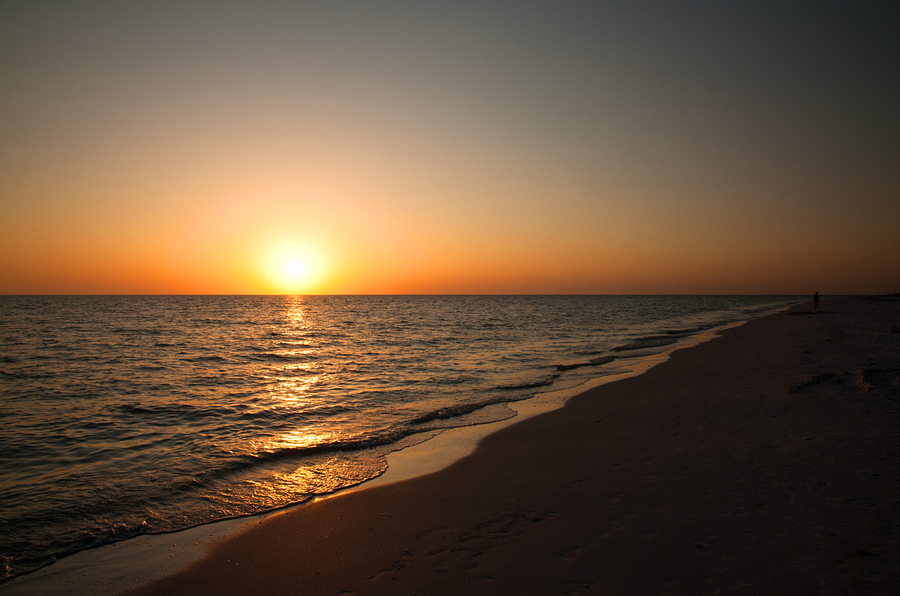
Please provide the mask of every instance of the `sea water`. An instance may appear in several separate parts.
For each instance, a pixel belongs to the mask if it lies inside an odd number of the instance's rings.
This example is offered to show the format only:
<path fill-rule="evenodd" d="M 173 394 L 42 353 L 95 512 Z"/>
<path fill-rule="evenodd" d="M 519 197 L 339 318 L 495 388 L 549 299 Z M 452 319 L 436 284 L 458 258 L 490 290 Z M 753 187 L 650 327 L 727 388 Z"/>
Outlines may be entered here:
<path fill-rule="evenodd" d="M 0 305 L 0 553 L 4 580 L 84 549 L 145 534 L 171 531 L 222 519 L 265 512 L 361 483 L 386 471 L 385 454 L 431 439 L 445 429 L 503 420 L 515 414 L 506 404 L 622 371 L 624 361 L 661 352 L 699 332 L 769 312 L 799 299 L 786 296 L 227 296 L 1 296 Z"/>

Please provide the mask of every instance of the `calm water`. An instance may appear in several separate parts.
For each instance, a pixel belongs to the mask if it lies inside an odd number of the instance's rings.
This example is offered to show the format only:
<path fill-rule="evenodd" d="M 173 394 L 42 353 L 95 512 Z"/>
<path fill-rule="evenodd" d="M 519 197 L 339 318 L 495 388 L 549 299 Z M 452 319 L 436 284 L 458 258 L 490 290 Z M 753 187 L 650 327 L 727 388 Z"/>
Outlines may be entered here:
<path fill-rule="evenodd" d="M 144 533 L 165 531 L 280 507 L 370 479 L 386 470 L 385 453 L 428 439 L 445 428 L 499 420 L 514 415 L 504 404 L 622 370 L 623 359 L 658 352 L 696 331 L 752 317 L 797 300 L 792 297 L 525 296 L 443 297 L 22 297 L 0 296 L 0 558 L 9 577 L 82 549 Z"/>

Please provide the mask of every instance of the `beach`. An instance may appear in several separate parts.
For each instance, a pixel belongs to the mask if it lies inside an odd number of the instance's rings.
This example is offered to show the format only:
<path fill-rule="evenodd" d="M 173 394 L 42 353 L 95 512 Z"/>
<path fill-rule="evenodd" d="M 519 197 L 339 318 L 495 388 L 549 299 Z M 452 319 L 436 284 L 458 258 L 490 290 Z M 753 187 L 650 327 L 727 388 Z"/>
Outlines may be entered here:
<path fill-rule="evenodd" d="M 483 439 L 475 453 L 436 473 L 322 500 L 270 518 L 213 547 L 208 556 L 189 569 L 128 593 L 139 594 L 382 594 L 779 593 L 893 593 L 900 585 L 900 466 L 896 457 L 900 426 L 900 302 L 897 297 L 859 298 L 800 305 L 723 332 L 722 337 L 672 354 L 669 360 L 639 376 L 598 387 L 572 399 L 564 408 L 510 426 Z"/>
<path fill-rule="evenodd" d="M 801 297 L 783 296 L 186 296 L 0 297 L 0 334 L 6 339 L 0 354 L 0 400 L 5 404 L 0 469 L 0 582 L 35 585 L 45 576 L 61 577 L 104 570 L 96 582 L 107 595 L 160 577 L 139 553 L 168 534 L 265 514 L 349 489 L 433 472 L 471 452 L 479 436 L 497 431 L 502 421 L 520 421 L 552 402 L 555 407 L 596 384 L 638 373 L 673 350 L 707 340 L 717 330 L 796 304 Z M 112 549 L 140 562 L 132 579 L 108 572 Z M 397 475 L 414 452 L 421 465 Z M 465 433 L 466 448 L 447 447 Z M 95 553 L 105 564 L 92 565 Z"/>

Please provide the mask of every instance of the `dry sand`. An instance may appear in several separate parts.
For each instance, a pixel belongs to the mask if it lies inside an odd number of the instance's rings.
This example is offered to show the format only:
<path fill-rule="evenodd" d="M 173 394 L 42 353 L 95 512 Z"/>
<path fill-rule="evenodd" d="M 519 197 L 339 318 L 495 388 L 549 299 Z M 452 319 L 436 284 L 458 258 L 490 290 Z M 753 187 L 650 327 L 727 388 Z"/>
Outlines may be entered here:
<path fill-rule="evenodd" d="M 210 556 L 185 571 L 139 589 L 138 594 L 693 594 L 735 593 L 814 594 L 900 593 L 900 299 L 823 300 L 815 312 L 810 304 L 726 331 L 722 338 L 673 354 L 671 359 L 640 376 L 598 387 L 575 398 L 564 408 L 511 426 L 484 439 L 475 453 L 434 474 L 327 499 L 272 518 L 215 547 Z"/>

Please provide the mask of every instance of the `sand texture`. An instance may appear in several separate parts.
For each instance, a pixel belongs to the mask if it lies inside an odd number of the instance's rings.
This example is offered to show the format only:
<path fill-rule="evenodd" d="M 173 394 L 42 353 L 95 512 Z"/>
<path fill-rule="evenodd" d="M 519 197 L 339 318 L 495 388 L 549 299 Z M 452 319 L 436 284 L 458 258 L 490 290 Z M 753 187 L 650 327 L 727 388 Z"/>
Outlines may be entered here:
<path fill-rule="evenodd" d="M 218 545 L 208 557 L 187 570 L 136 590 L 140 594 L 677 594 L 900 594 L 900 299 L 888 298 L 822 301 L 816 311 L 808 304 L 726 331 L 721 338 L 673 354 L 670 360 L 637 377 L 601 386 L 573 399 L 566 407 L 507 428 L 484 439 L 475 453 L 438 473 L 328 499 L 274 517 Z"/>

